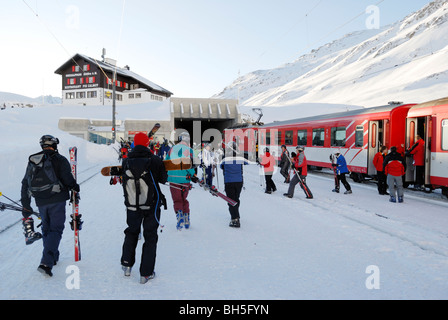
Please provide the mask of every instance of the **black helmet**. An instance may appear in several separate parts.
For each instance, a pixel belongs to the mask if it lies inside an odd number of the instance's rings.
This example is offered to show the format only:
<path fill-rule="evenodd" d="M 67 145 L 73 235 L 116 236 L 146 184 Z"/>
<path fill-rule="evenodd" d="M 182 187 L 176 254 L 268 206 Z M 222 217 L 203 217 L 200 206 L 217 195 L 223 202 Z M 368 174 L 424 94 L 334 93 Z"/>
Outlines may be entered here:
<path fill-rule="evenodd" d="M 42 148 L 42 149 L 46 147 L 51 147 L 56 150 L 57 148 L 57 144 L 59 144 L 59 139 L 54 137 L 50 135 L 45 135 L 40 138 L 39 142 Z"/>

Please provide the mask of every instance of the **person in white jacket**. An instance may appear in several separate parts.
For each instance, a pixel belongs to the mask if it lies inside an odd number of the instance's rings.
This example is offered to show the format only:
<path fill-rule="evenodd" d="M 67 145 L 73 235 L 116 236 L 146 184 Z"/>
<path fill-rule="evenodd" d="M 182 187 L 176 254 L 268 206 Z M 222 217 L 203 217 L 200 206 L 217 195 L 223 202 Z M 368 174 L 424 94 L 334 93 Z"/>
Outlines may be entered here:
<path fill-rule="evenodd" d="M 203 172 L 203 179 L 206 185 L 210 187 L 212 187 L 213 183 L 213 170 L 215 163 L 214 154 L 212 150 L 211 149 L 211 144 L 207 143 L 204 147 L 199 156 L 201 161 L 201 165 Z"/>

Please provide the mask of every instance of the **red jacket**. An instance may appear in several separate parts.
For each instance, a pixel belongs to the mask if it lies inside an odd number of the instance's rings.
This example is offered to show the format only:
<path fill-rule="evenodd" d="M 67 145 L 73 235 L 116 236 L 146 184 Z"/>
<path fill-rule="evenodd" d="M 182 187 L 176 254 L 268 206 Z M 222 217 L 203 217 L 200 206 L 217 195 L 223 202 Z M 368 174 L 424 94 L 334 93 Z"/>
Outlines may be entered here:
<path fill-rule="evenodd" d="M 261 164 L 263 165 L 265 173 L 270 173 L 271 175 L 274 171 L 275 162 L 275 158 L 268 152 L 267 152 L 262 156 L 262 160 Z"/>
<path fill-rule="evenodd" d="M 306 157 L 303 153 L 299 153 L 294 159 L 294 166 L 302 176 L 307 176 L 307 161 Z M 303 154 L 303 158 L 302 156 Z"/>
<path fill-rule="evenodd" d="M 411 148 L 410 153 L 411 154 L 414 156 L 414 165 L 417 166 L 424 166 L 425 162 L 425 143 L 423 139 L 419 139 L 415 145 Z"/>
<path fill-rule="evenodd" d="M 373 163 L 375 167 L 378 172 L 382 172 L 383 170 L 384 155 L 380 152 L 376 153 L 373 160 Z"/>
<path fill-rule="evenodd" d="M 403 176 L 405 173 L 405 169 L 402 162 L 398 160 L 393 160 L 386 165 L 385 170 L 385 174 L 388 175 L 397 176 L 395 177 Z"/>

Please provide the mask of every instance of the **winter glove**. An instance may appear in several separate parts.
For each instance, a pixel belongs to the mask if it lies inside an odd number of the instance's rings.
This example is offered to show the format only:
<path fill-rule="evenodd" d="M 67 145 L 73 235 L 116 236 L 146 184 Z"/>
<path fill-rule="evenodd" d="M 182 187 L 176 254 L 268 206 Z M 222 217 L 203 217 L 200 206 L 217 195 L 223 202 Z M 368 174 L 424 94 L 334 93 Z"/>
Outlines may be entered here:
<path fill-rule="evenodd" d="M 74 192 L 74 190 L 71 191 L 70 199 L 71 199 L 70 201 L 72 204 L 75 199 L 75 203 L 78 204 L 80 199 L 80 193 L 78 192 Z"/>

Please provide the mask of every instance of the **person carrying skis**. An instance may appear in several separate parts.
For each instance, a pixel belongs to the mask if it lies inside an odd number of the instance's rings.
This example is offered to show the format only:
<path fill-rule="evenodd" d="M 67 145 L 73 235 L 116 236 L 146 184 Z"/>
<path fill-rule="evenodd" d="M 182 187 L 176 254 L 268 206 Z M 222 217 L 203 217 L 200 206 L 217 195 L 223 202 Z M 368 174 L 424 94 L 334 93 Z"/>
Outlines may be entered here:
<path fill-rule="evenodd" d="M 385 158 L 383 165 L 383 170 L 387 177 L 387 182 L 389 187 L 390 195 L 390 202 L 397 202 L 397 195 L 398 197 L 398 202 L 401 203 L 403 202 L 404 193 L 402 176 L 405 175 L 406 169 L 406 163 L 402 156 L 397 152 L 397 148 L 395 146 L 390 148 L 390 152 Z"/>
<path fill-rule="evenodd" d="M 293 153 L 294 157 L 292 160 L 292 166 L 295 170 L 295 173 L 293 177 L 290 182 L 288 192 L 283 195 L 289 198 L 293 198 L 296 185 L 300 182 L 298 175 L 302 181 L 303 185 L 301 183 L 301 188 L 305 191 L 307 199 L 314 199 L 306 184 L 307 170 L 307 160 L 304 151 L 304 147 L 300 146 L 296 147 L 297 154 Z"/>
<path fill-rule="evenodd" d="M 352 190 L 350 185 L 347 181 L 346 178 L 346 174 L 349 173 L 345 157 L 341 154 L 340 150 L 337 150 L 334 156 L 337 160 L 336 159 L 336 163 L 332 163 L 332 165 L 336 170 L 336 178 L 337 176 L 335 189 L 331 190 L 334 192 L 339 193 L 340 189 L 340 183 L 342 182 L 346 190 L 343 194 L 352 194 Z"/>
<path fill-rule="evenodd" d="M 226 195 L 233 200 L 238 202 L 236 206 L 228 205 L 231 218 L 229 225 L 229 227 L 236 228 L 240 228 L 240 215 L 239 211 L 240 201 L 240 197 L 243 186 L 243 165 L 248 165 L 249 163 L 242 158 L 237 160 L 238 153 L 238 149 L 235 142 L 230 142 L 228 146 L 227 144 L 225 153 L 226 157 L 221 161 L 220 167 L 223 171 L 224 180 L 225 188 Z"/>
<path fill-rule="evenodd" d="M 59 245 L 63 233 L 66 216 L 66 201 L 70 199 L 70 190 L 76 191 L 79 196 L 80 188 L 72 174 L 69 161 L 63 156 L 59 154 L 57 147 L 59 140 L 51 135 L 43 135 L 39 141 L 42 151 L 30 156 L 25 175 L 22 181 L 21 194 L 21 202 L 24 209 L 22 213 L 23 217 L 23 225 L 26 244 L 30 244 L 41 238 L 43 239 L 43 250 L 40 264 L 38 267 L 38 271 L 48 276 L 52 276 L 52 269 L 59 259 Z M 31 207 L 31 195 L 34 199 L 39 211 L 42 222 L 42 235 L 34 231 L 33 219 L 29 215 L 33 211 Z"/>
<path fill-rule="evenodd" d="M 377 185 L 378 191 L 380 195 L 388 195 L 387 190 L 387 185 L 386 178 L 387 178 L 384 172 L 384 168 L 383 164 L 385 157 L 387 153 L 387 148 L 386 146 L 382 146 L 379 152 L 375 154 L 373 161 L 373 163 L 377 171 L 377 181 L 378 179 Z"/>
<path fill-rule="evenodd" d="M 289 183 L 290 181 L 290 177 L 289 173 L 290 163 L 288 159 L 290 157 L 289 152 L 287 149 L 286 145 L 282 145 L 281 148 L 282 152 L 279 166 L 281 169 L 280 173 L 285 179 L 284 183 Z"/>
<path fill-rule="evenodd" d="M 198 180 L 195 169 L 187 169 L 185 170 L 174 170 L 169 172 L 168 178 L 168 182 L 170 182 L 170 190 L 173 202 L 173 205 L 177 220 L 177 229 L 180 230 L 184 227 L 189 230 L 190 224 L 190 207 L 188 199 L 189 190 L 191 186 L 190 182 L 197 182 Z M 193 151 L 190 147 L 190 137 L 187 132 L 183 132 L 178 137 L 178 143 L 170 149 L 166 157 L 166 160 L 174 160 L 181 161 L 182 158 L 189 158 L 193 164 Z"/>
<path fill-rule="evenodd" d="M 265 152 L 263 156 L 262 155 L 261 164 L 264 169 L 264 173 L 266 184 L 266 188 L 265 193 L 270 194 L 276 191 L 277 189 L 272 177 L 274 173 L 275 159 L 270 153 L 270 152 L 269 148 L 265 148 Z"/>
<path fill-rule="evenodd" d="M 155 266 L 158 237 L 157 231 L 159 224 L 161 208 L 162 204 L 165 204 L 165 199 L 160 190 L 159 183 L 165 184 L 167 180 L 167 174 L 164 164 L 160 158 L 152 154 L 149 148 L 149 139 L 146 134 L 140 132 L 135 135 L 134 142 L 134 148 L 123 161 L 122 167 L 123 171 L 123 188 L 127 213 L 127 217 L 126 221 L 128 226 L 124 231 L 125 237 L 122 249 L 121 263 L 125 276 L 130 276 L 132 267 L 135 263 L 135 252 L 139 237 L 141 227 L 143 224 L 143 234 L 145 242 L 142 247 L 142 253 L 140 267 L 140 283 L 144 284 L 155 276 L 154 268 Z"/>

